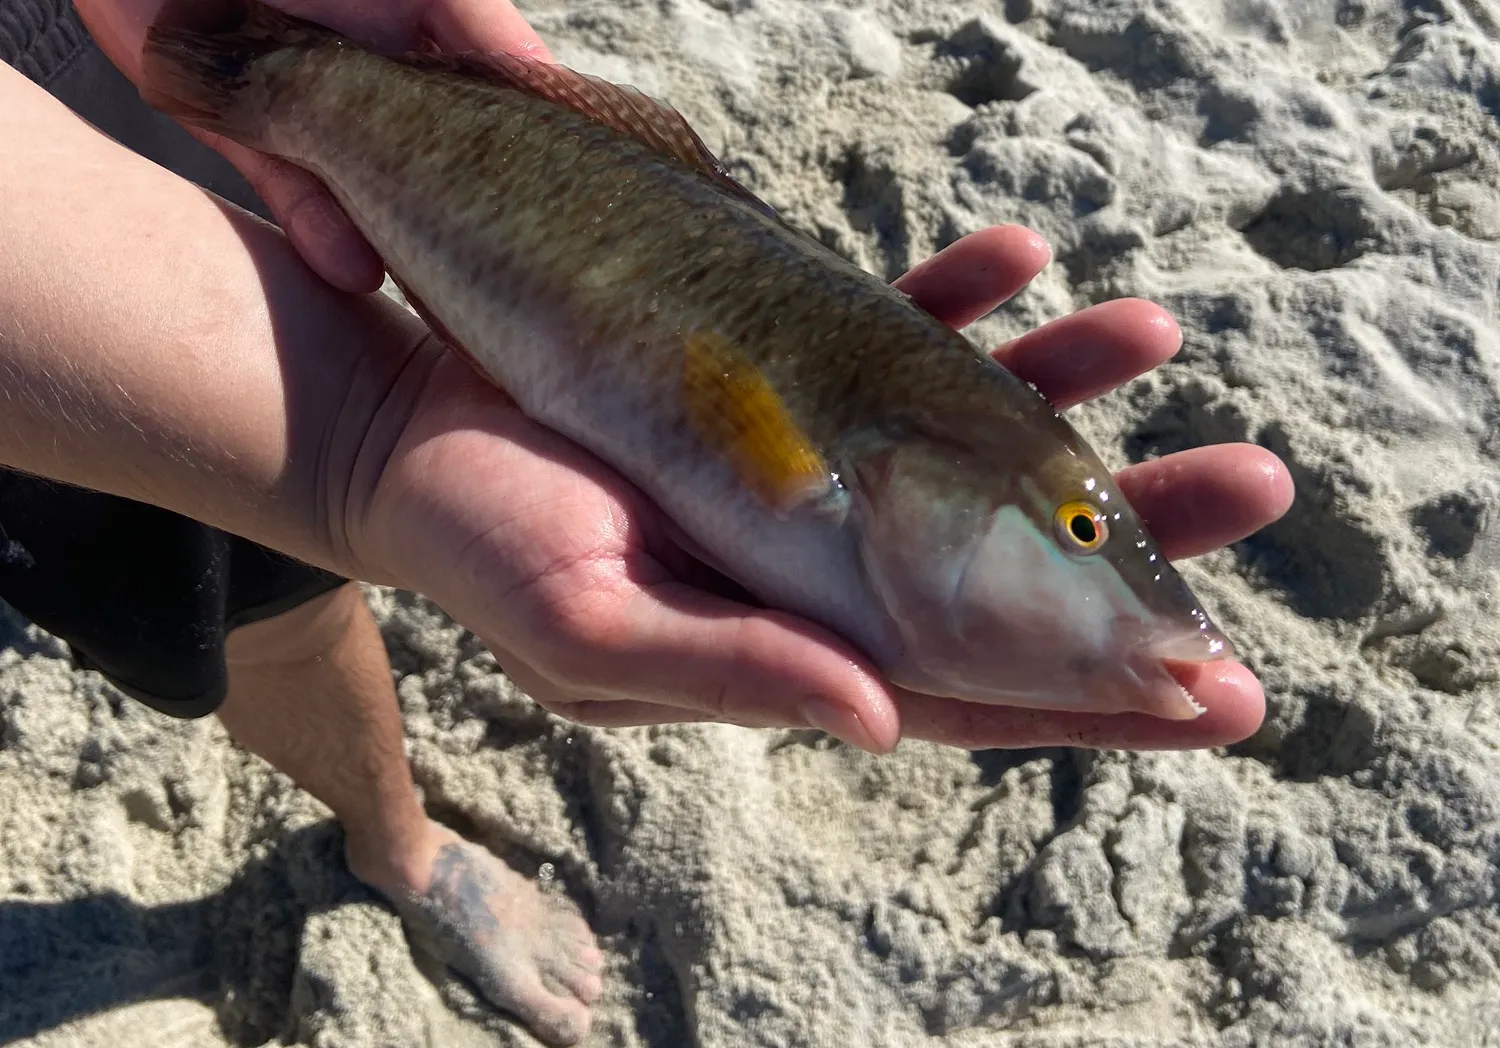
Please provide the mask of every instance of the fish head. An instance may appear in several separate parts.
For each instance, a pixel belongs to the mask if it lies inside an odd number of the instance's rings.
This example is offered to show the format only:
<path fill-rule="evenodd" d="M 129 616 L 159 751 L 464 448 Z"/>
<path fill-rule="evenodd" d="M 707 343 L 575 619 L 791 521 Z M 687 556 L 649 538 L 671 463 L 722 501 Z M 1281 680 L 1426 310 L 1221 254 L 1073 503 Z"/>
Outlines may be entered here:
<path fill-rule="evenodd" d="M 887 442 L 854 465 L 852 487 L 863 565 L 900 636 L 901 654 L 886 670 L 893 682 L 910 690 L 986 703 L 1101 713 L 1137 711 L 1172 719 L 1189 719 L 1203 712 L 1172 674 L 1173 665 L 1227 658 L 1233 651 L 1178 573 L 1162 555 L 1103 464 L 1081 441 L 1071 438 L 1029 443 L 1044 450 L 1026 460 L 1025 440 L 1011 444 L 1009 462 L 952 441 L 904 438 Z"/>

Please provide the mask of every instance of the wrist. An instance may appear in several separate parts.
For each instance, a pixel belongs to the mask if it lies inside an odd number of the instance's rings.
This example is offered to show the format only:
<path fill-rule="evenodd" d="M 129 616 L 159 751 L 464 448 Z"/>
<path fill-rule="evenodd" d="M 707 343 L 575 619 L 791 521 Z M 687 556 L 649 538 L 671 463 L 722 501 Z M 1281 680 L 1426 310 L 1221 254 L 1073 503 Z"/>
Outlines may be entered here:
<path fill-rule="evenodd" d="M 420 519 L 428 497 L 423 490 L 425 433 L 420 419 L 431 415 L 436 396 L 433 388 L 451 362 L 449 350 L 430 333 L 408 341 L 404 349 L 370 355 L 351 381 L 334 426 L 330 426 L 315 465 L 306 478 L 318 525 L 335 570 L 370 583 L 413 589 L 423 589 L 425 543 Z"/>
<path fill-rule="evenodd" d="M 535 553 L 526 521 L 546 497 L 547 485 L 537 479 L 538 465 L 556 461 L 556 437 L 534 426 L 502 389 L 481 377 L 467 361 L 430 336 L 414 350 L 362 435 L 337 441 L 332 474 L 355 478 L 342 502 L 348 558 L 360 578 L 422 593 L 467 625 L 506 621 L 508 609 L 498 606 L 525 580 Z"/>

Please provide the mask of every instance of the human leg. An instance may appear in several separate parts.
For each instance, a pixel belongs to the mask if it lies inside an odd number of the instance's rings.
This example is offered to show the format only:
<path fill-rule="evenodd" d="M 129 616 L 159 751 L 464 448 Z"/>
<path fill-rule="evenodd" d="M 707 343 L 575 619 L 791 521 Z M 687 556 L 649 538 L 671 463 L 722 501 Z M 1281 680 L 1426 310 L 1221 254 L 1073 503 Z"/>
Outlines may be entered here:
<path fill-rule="evenodd" d="M 588 1029 L 588 1003 L 599 996 L 601 956 L 584 921 L 574 912 L 553 903 L 491 853 L 428 819 L 418 804 L 402 744 L 402 729 L 389 667 L 378 630 L 357 587 L 349 585 L 273 617 L 231 631 L 226 647 L 230 690 L 218 714 L 232 737 L 330 806 L 344 828 L 350 871 L 390 901 L 412 932 L 435 947 L 449 964 L 470 978 L 493 1003 L 518 1015 L 539 1037 L 556 1044 L 575 1044 Z"/>
<path fill-rule="evenodd" d="M 515 1012 L 547 1039 L 568 1044 L 587 1028 L 586 1001 L 599 993 L 597 949 L 581 919 L 547 906 L 535 888 L 487 852 L 429 821 L 417 803 L 403 750 L 399 713 L 380 636 L 355 586 L 159 508 L 0 469 L 0 598 L 68 644 L 79 662 L 102 673 L 124 692 L 174 717 L 197 717 L 218 711 L 232 736 L 328 803 L 346 829 L 351 869 L 394 904 L 410 928 L 435 940 L 451 964 L 473 978 L 492 1001 Z M 169 119 L 146 108 L 136 92 L 89 40 L 70 4 L 62 0 L 0 0 L 0 61 L 13 65 L 122 144 L 265 218 L 266 209 L 228 164 Z"/>

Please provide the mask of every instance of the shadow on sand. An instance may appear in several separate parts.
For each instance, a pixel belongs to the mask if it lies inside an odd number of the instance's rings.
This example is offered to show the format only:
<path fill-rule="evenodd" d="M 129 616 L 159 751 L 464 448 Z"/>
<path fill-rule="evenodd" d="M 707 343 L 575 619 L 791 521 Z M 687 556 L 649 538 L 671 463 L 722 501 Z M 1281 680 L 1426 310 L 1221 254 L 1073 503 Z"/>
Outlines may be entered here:
<path fill-rule="evenodd" d="M 342 830 L 331 820 L 282 836 L 265 854 L 246 863 L 221 891 L 191 902 L 146 907 L 112 891 L 61 901 L 29 902 L 12 897 L 0 902 L 0 1045 L 24 1040 L 80 1017 L 147 1000 L 191 997 L 215 1009 L 223 1035 L 232 1043 L 248 1046 L 281 1040 L 293 1020 L 292 997 L 303 927 L 310 915 L 342 904 L 375 898 L 347 872 L 342 857 Z"/>

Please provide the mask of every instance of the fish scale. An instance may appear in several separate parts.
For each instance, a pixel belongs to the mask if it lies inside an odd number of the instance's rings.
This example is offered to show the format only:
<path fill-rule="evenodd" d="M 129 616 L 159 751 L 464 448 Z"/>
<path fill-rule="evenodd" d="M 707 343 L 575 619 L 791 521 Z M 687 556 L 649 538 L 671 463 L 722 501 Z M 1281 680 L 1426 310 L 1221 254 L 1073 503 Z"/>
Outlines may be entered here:
<path fill-rule="evenodd" d="M 1200 712 L 1170 674 L 1168 662 L 1220 658 L 1228 645 L 1154 546 L 1100 459 L 1035 391 L 900 293 L 787 223 L 731 178 L 676 112 L 640 94 L 525 56 L 384 56 L 257 3 L 242 4 L 243 19 L 193 24 L 190 5 L 178 5 L 148 33 L 145 96 L 161 110 L 302 166 L 319 177 L 369 240 L 421 315 L 534 419 L 585 446 L 640 487 L 729 574 L 765 602 L 830 627 L 863 649 L 898 685 L 981 702 L 1189 717 Z"/>

